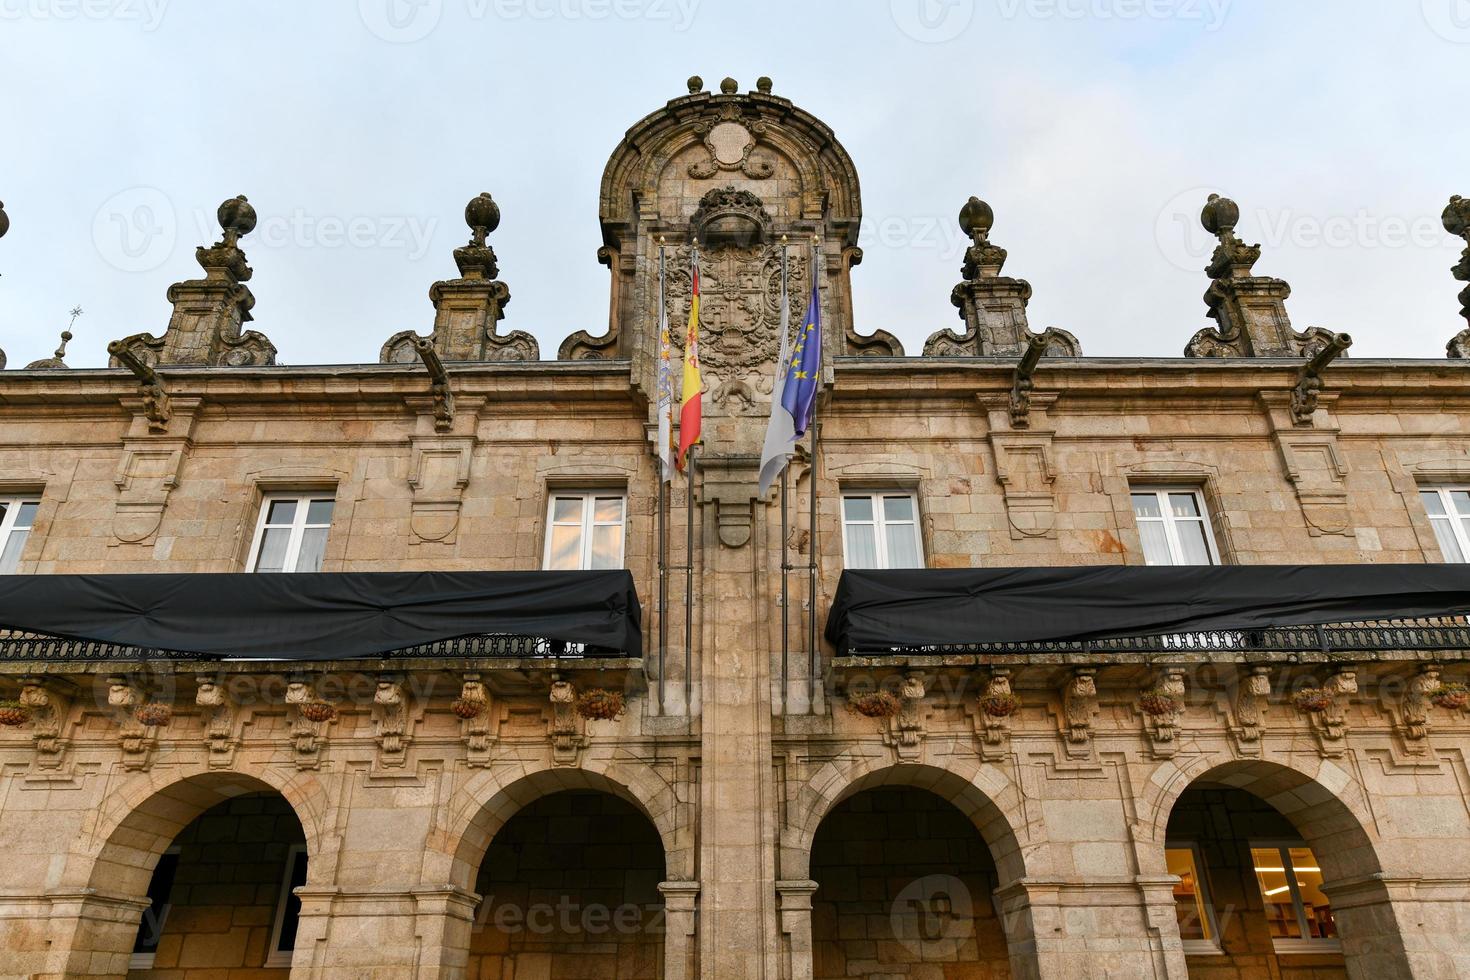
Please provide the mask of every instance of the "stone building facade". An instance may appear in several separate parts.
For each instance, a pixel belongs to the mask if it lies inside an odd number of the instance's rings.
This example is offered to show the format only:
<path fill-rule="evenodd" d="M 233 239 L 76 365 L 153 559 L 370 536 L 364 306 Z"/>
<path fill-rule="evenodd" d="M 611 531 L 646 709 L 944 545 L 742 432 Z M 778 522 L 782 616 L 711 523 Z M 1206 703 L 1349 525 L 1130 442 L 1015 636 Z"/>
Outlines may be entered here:
<path fill-rule="evenodd" d="M 1228 199 L 1200 202 L 1220 244 L 1207 272 L 1208 326 L 1178 359 L 1091 359 L 1071 332 L 1028 327 L 1029 283 L 1006 275 L 989 205 L 972 198 L 960 215 L 972 242 L 953 299 L 961 321 L 908 357 L 892 335 L 857 331 L 850 293 L 861 211 L 857 172 L 832 130 L 760 81 L 752 93 L 690 79 L 689 92 L 634 125 L 607 164 L 600 213 L 612 291 L 607 332 L 573 334 L 545 361 L 533 336 L 501 327 L 510 294 L 489 241 L 500 212 L 487 194 L 470 201 L 457 277 L 434 284 L 432 328 L 386 338 L 378 365 L 280 366 L 267 328 L 254 331 L 246 252 L 255 213 L 243 197 L 220 207 L 221 241 L 197 252 L 204 277 L 171 286 L 168 328 L 113 343 L 111 370 L 67 370 L 63 357 L 0 374 L 0 549 L 14 574 L 294 571 L 531 571 L 559 561 L 613 560 L 631 572 L 643 602 L 643 649 L 609 657 L 532 649 L 486 656 L 448 642 L 406 657 L 226 660 L 8 633 L 0 648 L 0 882 L 0 976 L 203 978 L 755 978 L 1449 977 L 1470 975 L 1470 677 L 1464 620 L 1354 634 L 1353 645 L 1167 642 L 1099 650 L 840 651 L 819 640 L 843 568 L 860 563 L 956 568 L 1206 562 L 1332 566 L 1459 561 L 1470 503 L 1470 399 L 1460 334 L 1443 361 L 1345 359 L 1345 335 L 1290 325 L 1285 282 L 1258 275 Z M 797 323 L 815 276 L 825 327 L 819 449 L 792 460 L 785 541 L 777 496 L 756 497 L 756 472 L 778 352 L 782 237 Z M 670 485 L 662 558 L 655 403 L 660 249 L 672 321 L 687 315 L 689 255 L 702 257 L 705 439 L 695 479 Z M 614 717 L 584 717 L 577 698 L 593 690 L 624 696 Z M 1470 237 L 1470 204 L 1454 199 L 1445 227 Z"/>

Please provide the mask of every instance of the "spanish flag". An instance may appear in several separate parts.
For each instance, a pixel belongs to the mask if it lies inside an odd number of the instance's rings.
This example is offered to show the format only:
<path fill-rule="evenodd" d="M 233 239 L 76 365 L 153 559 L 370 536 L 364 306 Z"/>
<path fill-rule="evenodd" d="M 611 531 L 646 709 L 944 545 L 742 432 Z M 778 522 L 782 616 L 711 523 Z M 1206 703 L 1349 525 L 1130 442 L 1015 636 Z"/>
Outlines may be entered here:
<path fill-rule="evenodd" d="M 688 450 L 700 440 L 702 416 L 702 384 L 698 346 L 700 295 L 700 280 L 697 248 L 692 254 L 691 265 L 692 295 L 689 319 L 685 338 L 679 435 L 678 467 L 681 472 L 685 469 Z"/>

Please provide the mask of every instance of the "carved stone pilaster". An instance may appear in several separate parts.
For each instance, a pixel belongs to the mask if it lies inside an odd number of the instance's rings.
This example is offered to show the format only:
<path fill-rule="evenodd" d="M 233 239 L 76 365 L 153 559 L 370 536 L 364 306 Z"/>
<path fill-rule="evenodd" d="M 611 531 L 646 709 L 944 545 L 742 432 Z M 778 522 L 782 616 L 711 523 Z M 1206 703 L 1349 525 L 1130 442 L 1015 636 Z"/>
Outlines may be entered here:
<path fill-rule="evenodd" d="M 1461 255 L 1458 262 L 1452 269 L 1452 274 L 1457 281 L 1470 283 L 1470 200 L 1454 195 L 1443 213 L 1442 219 L 1445 229 L 1451 234 L 1463 238 L 1467 246 Z M 1470 326 L 1456 335 L 1447 345 L 1447 357 L 1463 359 L 1470 355 Z M 1470 285 L 1460 292 L 1458 299 L 1462 303 L 1461 315 L 1470 323 Z"/>
<path fill-rule="evenodd" d="M 1008 398 L 1000 396 L 985 399 L 982 403 L 988 412 L 990 420 L 989 440 L 994 458 L 996 478 L 1003 491 L 1011 539 L 1056 538 L 1055 464 L 1052 449 L 1054 432 L 1050 429 L 1034 427 L 1019 431 L 1010 431 Z M 1054 400 L 1055 395 L 1032 395 L 1033 404 L 1041 415 Z"/>
<path fill-rule="evenodd" d="M 454 436 L 434 434 L 429 419 L 421 417 L 419 431 L 413 436 L 408 484 L 412 493 L 410 527 L 419 543 L 453 544 L 456 540 L 464 492 L 471 479 L 471 466 L 476 440 L 473 434 Z M 471 427 L 478 413 L 471 411 L 468 415 Z"/>
<path fill-rule="evenodd" d="M 21 688 L 18 701 L 30 709 L 31 732 L 35 754 L 35 767 L 39 770 L 59 770 L 70 742 L 68 737 L 73 701 L 70 693 L 53 681 L 35 676 L 21 679 Z"/>
<path fill-rule="evenodd" d="M 1231 200 L 1212 193 L 1200 216 L 1203 227 L 1220 240 L 1206 269 L 1212 281 L 1203 299 L 1216 326 L 1199 331 L 1184 349 L 1187 357 L 1289 357 L 1308 356 L 1332 337 L 1331 332 L 1316 327 L 1300 333 L 1292 328 L 1284 305 L 1291 292 L 1288 284 L 1280 279 L 1252 275 L 1252 271 L 1261 254 L 1261 245 L 1245 245 L 1234 233 L 1240 217 L 1240 207 Z"/>
<path fill-rule="evenodd" d="M 486 236 L 498 226 L 501 212 L 488 193 L 482 193 L 466 205 L 465 220 L 473 232 L 468 244 L 453 252 L 461 278 L 436 282 L 429 291 L 436 312 L 433 332 L 427 338 L 443 361 L 522 361 L 539 359 L 539 345 L 533 336 L 521 330 L 499 335 L 496 327 L 511 296 L 507 284 L 496 279 L 498 267 L 494 249 L 486 244 Z M 394 334 L 380 349 L 381 363 L 413 363 L 418 357 L 413 345 L 419 336 L 412 329 Z"/>
<path fill-rule="evenodd" d="M 208 760 L 211 768 L 228 768 L 232 765 L 235 752 L 239 744 L 239 736 L 236 724 L 238 707 L 231 698 L 219 678 L 209 675 L 202 675 L 196 678 L 197 685 L 195 703 L 199 709 L 204 736 L 204 743 L 208 750 Z"/>
<path fill-rule="evenodd" d="M 303 707 L 318 701 L 314 683 L 307 679 L 293 678 L 288 683 L 285 699 L 288 711 L 290 737 L 294 762 L 297 768 L 303 770 L 320 769 L 322 752 L 325 746 L 327 730 L 332 721 L 313 721 L 303 713 Z"/>
<path fill-rule="evenodd" d="M 177 398 L 172 400 L 174 410 L 169 434 L 165 436 L 153 434 L 145 415 L 135 416 L 130 432 L 124 442 L 113 480 L 118 492 L 114 507 L 112 530 L 117 544 L 143 544 L 152 537 L 160 525 L 170 494 L 178 484 L 184 461 L 192 446 L 191 435 L 200 400 L 196 398 Z"/>
<path fill-rule="evenodd" d="M 200 364 L 215 366 L 255 366 L 275 364 L 276 348 L 263 334 L 253 330 L 242 331 L 242 325 L 252 319 L 250 311 L 256 301 L 246 283 L 253 274 L 237 242 L 256 226 L 256 213 L 242 195 L 223 203 L 216 213 L 223 232 L 222 240 L 209 247 L 196 249 L 196 260 L 205 272 L 204 278 L 176 283 L 168 289 L 168 298 L 175 308 L 163 337 L 140 333 L 123 339 L 120 343 L 139 360 L 149 365 Z M 112 357 L 112 367 L 120 366 L 116 357 Z"/>
<path fill-rule="evenodd" d="M 917 671 L 906 674 L 899 686 L 900 707 L 898 714 L 891 719 L 889 729 L 885 739 L 894 749 L 897 760 L 901 762 L 918 760 L 922 754 L 922 743 L 925 733 L 925 700 L 926 688 L 924 676 Z"/>
<path fill-rule="evenodd" d="M 713 457 L 698 459 L 702 480 L 698 493 L 702 496 L 701 503 L 713 503 L 717 532 L 721 544 L 728 548 L 740 548 L 749 543 L 752 531 L 759 459 L 751 456 Z"/>
<path fill-rule="evenodd" d="M 1423 755 L 1427 753 L 1427 738 L 1429 730 L 1429 709 L 1433 695 L 1441 688 L 1440 671 L 1436 665 L 1426 663 L 1408 682 L 1404 695 L 1398 705 L 1398 730 L 1403 742 L 1406 753 L 1410 755 Z M 1385 709 L 1392 715 L 1392 705 L 1384 705 Z"/>
<path fill-rule="evenodd" d="M 986 712 L 984 705 L 987 699 L 1005 699 L 1014 698 L 1009 668 L 995 668 L 988 681 L 978 709 L 978 718 L 981 727 L 980 754 L 986 761 L 997 761 L 1006 757 L 1009 753 L 1011 714 L 1002 715 Z"/>
<path fill-rule="evenodd" d="M 465 674 L 460 696 L 460 700 L 469 704 L 481 706 L 479 712 L 470 718 L 461 718 L 461 737 L 465 743 L 467 752 L 467 764 L 472 767 L 489 767 L 491 751 L 494 740 L 491 712 L 490 697 L 478 674 Z"/>
<path fill-rule="evenodd" d="M 108 679 L 108 704 L 118 728 L 117 737 L 122 754 L 123 768 L 132 771 L 147 770 L 151 764 L 153 751 L 157 746 L 156 731 L 150 726 L 146 726 L 137 719 L 135 712 L 146 700 L 146 695 L 131 679 L 121 676 L 113 676 Z"/>
<path fill-rule="evenodd" d="M 1262 751 L 1260 746 L 1264 717 L 1269 707 L 1269 696 L 1271 691 L 1270 666 L 1254 665 L 1241 678 L 1233 708 L 1233 716 L 1230 722 L 1230 731 L 1237 744 L 1237 750 L 1244 756 L 1259 756 Z"/>
<path fill-rule="evenodd" d="M 1315 537 L 1329 535 L 1355 536 L 1347 495 L 1347 463 L 1339 448 L 1337 428 L 1326 413 L 1313 428 L 1303 429 L 1296 426 L 1290 412 L 1289 397 L 1286 392 L 1262 392 L 1260 396 L 1283 467 L 1283 473 L 1295 490 L 1309 534 Z M 1336 396 L 1324 393 L 1320 398 L 1325 407 L 1330 408 Z"/>
<path fill-rule="evenodd" d="M 1064 721 L 1064 745 L 1069 758 L 1089 758 L 1092 753 L 1093 718 L 1098 712 L 1097 690 L 1095 676 L 1097 671 L 1092 668 L 1077 668 L 1063 690 L 1062 698 Z"/>
<path fill-rule="evenodd" d="M 953 288 L 951 299 L 965 325 L 963 334 L 947 329 L 934 333 L 925 341 L 924 356 L 1019 357 L 1026 349 L 1030 335 L 1026 310 L 1033 289 L 1027 281 L 1000 275 L 1007 257 L 1006 250 L 988 241 L 988 236 L 995 220 L 989 204 L 972 196 L 959 214 L 959 226 L 972 240 L 962 267 L 963 281 Z M 1075 337 L 1067 331 L 1054 328 L 1047 351 L 1054 356 L 1081 357 L 1081 348 Z"/>
<path fill-rule="evenodd" d="M 551 740 L 553 751 L 553 762 L 560 766 L 572 766 L 576 764 L 586 741 L 575 710 L 576 691 L 570 682 L 557 679 L 551 684 L 550 699 L 552 710 Z"/>
<path fill-rule="evenodd" d="M 408 737 L 408 703 L 401 682 L 395 678 L 380 678 L 377 683 L 371 710 L 378 750 L 378 765 L 383 768 L 401 767 L 405 760 Z"/>

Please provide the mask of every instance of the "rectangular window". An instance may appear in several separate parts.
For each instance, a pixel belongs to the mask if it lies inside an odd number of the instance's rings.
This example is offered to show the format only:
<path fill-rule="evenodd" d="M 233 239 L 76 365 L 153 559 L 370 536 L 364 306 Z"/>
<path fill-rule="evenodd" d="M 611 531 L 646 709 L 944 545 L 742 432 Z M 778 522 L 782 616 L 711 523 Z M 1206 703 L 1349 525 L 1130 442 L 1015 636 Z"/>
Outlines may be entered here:
<path fill-rule="evenodd" d="M 1174 899 L 1179 930 L 1185 953 L 1213 953 L 1219 950 L 1213 911 L 1200 870 L 1204 867 L 1197 847 L 1192 844 L 1169 844 L 1165 852 L 1168 872 L 1181 880 L 1174 886 Z"/>
<path fill-rule="evenodd" d="M 582 492 L 576 493 L 559 492 L 552 495 L 549 504 L 545 553 L 543 567 L 548 570 L 588 570 L 621 569 L 624 565 L 625 519 L 625 498 L 619 493 Z"/>
<path fill-rule="evenodd" d="M 1454 563 L 1470 562 L 1470 489 L 1451 487 L 1421 488 L 1421 497 L 1437 540 L 1440 546 L 1444 561 Z"/>
<path fill-rule="evenodd" d="M 335 501 L 324 495 L 302 495 L 298 496 L 270 496 L 264 500 L 247 571 L 265 573 L 320 572 Z"/>
<path fill-rule="evenodd" d="M 294 890 L 306 884 L 307 868 L 307 853 L 305 844 L 294 844 L 288 852 L 265 966 L 269 968 L 292 966 L 292 955 L 295 947 L 301 909 L 301 902 Z"/>
<path fill-rule="evenodd" d="M 1146 563 L 1152 566 L 1219 564 L 1219 560 L 1202 495 L 1198 491 L 1174 488 L 1134 488 L 1131 495 L 1136 522 L 1143 546 Z"/>
<path fill-rule="evenodd" d="M 32 527 L 39 504 L 39 500 L 22 498 L 0 498 L 0 574 L 13 574 L 17 571 L 22 553 Z"/>
<path fill-rule="evenodd" d="M 843 538 L 845 567 L 852 569 L 895 569 L 924 567 L 917 517 L 917 503 L 914 495 L 907 493 L 844 493 L 842 497 Z"/>
<path fill-rule="evenodd" d="M 1339 945 L 1336 927 L 1328 901 L 1321 889 L 1323 881 L 1321 870 L 1311 850 L 1299 844 L 1254 843 L 1251 850 L 1254 869 L 1262 895 L 1269 932 L 1277 953 L 1308 952 L 1337 949 Z"/>

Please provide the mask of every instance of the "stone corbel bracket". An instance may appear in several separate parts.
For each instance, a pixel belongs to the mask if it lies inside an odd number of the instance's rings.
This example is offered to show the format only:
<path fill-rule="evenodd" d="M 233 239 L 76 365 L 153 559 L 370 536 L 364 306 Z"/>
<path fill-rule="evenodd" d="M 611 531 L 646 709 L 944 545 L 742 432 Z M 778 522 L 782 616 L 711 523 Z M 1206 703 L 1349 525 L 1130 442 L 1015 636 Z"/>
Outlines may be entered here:
<path fill-rule="evenodd" d="M 913 762 L 921 758 L 923 740 L 925 733 L 925 704 L 926 688 L 925 679 L 922 673 L 915 671 L 906 674 L 899 686 L 900 708 L 898 714 L 890 720 L 890 728 L 885 740 L 893 746 L 898 762 Z"/>
<path fill-rule="evenodd" d="M 988 714 L 982 706 L 977 709 L 981 732 L 980 751 L 982 758 L 988 761 L 997 761 L 1006 757 L 1010 740 L 1011 716 L 1000 716 Z M 1001 667 L 993 670 L 984 690 L 983 698 L 1002 697 L 1014 696 L 1011 680 L 1012 669 Z"/>
<path fill-rule="evenodd" d="M 327 728 L 331 721 L 313 721 L 302 714 L 302 706 L 318 700 L 314 682 L 306 678 L 297 677 L 289 679 L 285 698 L 288 714 L 289 733 L 294 763 L 299 770 L 315 770 L 320 768 L 322 752 L 327 740 Z"/>
<path fill-rule="evenodd" d="M 1174 699 L 1179 708 L 1160 715 L 1155 715 L 1143 712 L 1154 758 L 1169 758 L 1176 754 L 1186 687 L 1183 668 L 1168 667 L 1158 671 L 1153 690 Z"/>
<path fill-rule="evenodd" d="M 1293 423 L 1299 426 L 1309 426 L 1313 424 L 1323 384 L 1321 375 L 1336 357 L 1343 354 L 1354 343 L 1347 333 L 1337 333 L 1330 335 L 1298 370 L 1297 380 L 1291 394 L 1290 409 Z"/>
<path fill-rule="evenodd" d="M 118 728 L 118 741 L 121 749 L 124 768 L 131 771 L 147 770 L 151 764 L 153 750 L 156 746 L 156 734 L 154 730 L 138 721 L 135 712 L 146 700 L 146 693 L 130 678 L 118 675 L 108 678 L 108 704 Z"/>
<path fill-rule="evenodd" d="M 1398 730 L 1403 741 L 1406 753 L 1410 755 L 1427 755 L 1427 738 L 1429 730 L 1429 709 L 1432 697 L 1442 687 L 1439 667 L 1433 664 L 1422 664 L 1418 672 L 1409 681 L 1403 696 L 1398 705 Z M 1392 716 L 1392 705 L 1384 704 L 1385 710 Z"/>
<path fill-rule="evenodd" d="M 199 675 L 196 679 L 196 691 L 195 704 L 200 710 L 203 741 L 208 751 L 208 760 L 211 768 L 228 768 L 232 765 L 235 753 L 240 741 L 240 735 L 236 723 L 240 713 L 238 707 L 227 691 L 222 677 L 211 675 Z"/>
<path fill-rule="evenodd" d="M 549 698 L 552 709 L 552 723 L 550 733 L 554 764 L 558 766 L 575 766 L 586 741 L 575 710 L 576 690 L 570 682 L 554 677 L 551 685 Z"/>
<path fill-rule="evenodd" d="M 1243 756 L 1259 756 L 1261 752 L 1261 739 L 1265 715 L 1268 710 L 1271 690 L 1270 666 L 1254 665 L 1247 668 L 1240 680 L 1230 721 L 1230 731 L 1236 742 L 1237 751 Z"/>
<path fill-rule="evenodd" d="M 1099 711 L 1096 682 L 1096 670 L 1092 668 L 1076 668 L 1062 692 L 1064 746 L 1068 757 L 1074 759 L 1088 758 L 1092 755 L 1093 718 Z"/>
<path fill-rule="evenodd" d="M 55 682 L 41 677 L 26 677 L 21 679 L 21 688 L 18 701 L 30 709 L 32 741 L 36 755 L 35 765 L 38 770 L 60 770 L 69 742 L 73 701 L 72 693 Z"/>
<path fill-rule="evenodd" d="M 491 716 L 491 699 L 478 673 L 466 673 L 463 679 L 460 700 L 470 704 L 479 705 L 480 711 L 471 718 L 461 718 L 461 737 L 466 746 L 467 764 L 471 767 L 489 767 L 491 759 L 491 750 L 495 740 Z"/>
<path fill-rule="evenodd" d="M 1342 665 L 1323 685 L 1323 691 L 1329 696 L 1326 709 L 1311 716 L 1311 722 L 1318 741 L 1320 754 L 1325 758 L 1339 758 L 1345 754 L 1347 729 L 1346 710 L 1352 696 L 1358 692 L 1356 669 L 1353 665 Z"/>
<path fill-rule="evenodd" d="M 409 738 L 408 731 L 409 717 L 407 697 L 399 677 L 380 677 L 377 682 L 371 711 L 378 748 L 378 761 L 381 768 L 396 768 L 404 765 Z"/>

